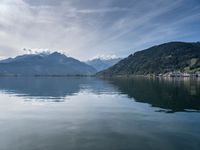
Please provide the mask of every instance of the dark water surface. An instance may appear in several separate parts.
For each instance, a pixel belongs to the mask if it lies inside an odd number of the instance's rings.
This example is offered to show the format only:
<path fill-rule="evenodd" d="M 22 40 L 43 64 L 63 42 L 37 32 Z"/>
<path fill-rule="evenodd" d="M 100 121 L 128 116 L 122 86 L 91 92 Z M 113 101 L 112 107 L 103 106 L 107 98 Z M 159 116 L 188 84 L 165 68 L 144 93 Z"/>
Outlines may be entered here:
<path fill-rule="evenodd" d="M 80 78 L 71 77 L 65 78 L 27 78 L 6 78 L 2 77 L 0 80 L 0 150 L 97 150 L 200 150 L 200 80 L 176 79 L 153 79 L 139 78 L 125 79 L 119 78 L 112 79 Z"/>

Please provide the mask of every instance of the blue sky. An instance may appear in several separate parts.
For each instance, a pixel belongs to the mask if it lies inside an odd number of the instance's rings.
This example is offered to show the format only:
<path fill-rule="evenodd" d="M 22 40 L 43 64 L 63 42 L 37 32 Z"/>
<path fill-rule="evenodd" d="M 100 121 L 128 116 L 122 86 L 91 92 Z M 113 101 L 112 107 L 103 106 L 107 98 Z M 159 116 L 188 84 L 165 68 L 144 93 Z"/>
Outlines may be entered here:
<path fill-rule="evenodd" d="M 144 49 L 157 44 L 172 41 L 182 41 L 193 42 L 200 41 L 200 0 L 113 0 L 1 0 L 0 5 L 0 58 L 8 57 L 26 53 L 22 48 L 30 49 L 34 52 L 48 50 L 53 51 L 57 50 L 69 56 L 84 60 L 99 56 L 105 56 L 107 57 L 115 55 L 118 57 L 124 57 L 136 51 Z"/>

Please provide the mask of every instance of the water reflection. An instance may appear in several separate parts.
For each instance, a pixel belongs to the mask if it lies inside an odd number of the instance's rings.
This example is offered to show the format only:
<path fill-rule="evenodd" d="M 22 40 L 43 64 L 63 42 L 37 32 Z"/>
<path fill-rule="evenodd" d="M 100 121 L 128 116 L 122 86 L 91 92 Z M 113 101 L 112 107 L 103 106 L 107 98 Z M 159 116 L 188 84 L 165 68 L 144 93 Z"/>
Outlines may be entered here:
<path fill-rule="evenodd" d="M 2 77 L 4 78 L 0 78 L 0 91 L 1 91 L 8 94 L 14 95 L 20 97 L 26 98 L 26 100 L 36 99 L 40 101 L 48 101 L 59 102 L 63 102 L 66 96 L 69 96 L 74 95 L 82 91 L 86 90 L 93 93 L 98 94 L 109 92 L 110 93 L 116 92 L 115 91 L 114 87 L 110 87 L 113 86 L 104 81 L 98 79 L 86 77 L 65 77 L 67 78 L 59 77 L 15 77 Z"/>
<path fill-rule="evenodd" d="M 158 111 L 162 111 L 170 113 L 170 112 L 189 111 L 199 111 L 200 109 L 200 81 L 195 79 L 194 80 L 188 79 L 152 79 L 137 77 L 135 78 L 121 78 L 109 79 L 111 80 L 113 85 L 117 86 L 122 93 L 127 94 L 130 98 L 134 98 L 137 102 L 147 103 L 153 106 L 154 107 L 163 108 Z"/>
<path fill-rule="evenodd" d="M 132 150 L 136 149 L 143 150 L 189 150 L 199 150 L 200 144 L 200 113 L 189 113 L 185 112 L 177 113 L 162 113 L 155 111 L 160 110 L 175 112 L 180 111 L 184 111 L 188 109 L 198 111 L 200 105 L 199 82 L 195 81 L 165 80 L 151 80 L 138 78 L 128 79 L 110 79 L 104 80 L 93 78 L 0 78 L 0 150 L 96 150 L 123 150 L 121 149 Z"/>
<path fill-rule="evenodd" d="M 75 77 L 57 78 L 53 77 L 35 78 L 30 78 L 0 78 L 0 91 L 8 94 L 13 95 L 24 98 L 28 101 L 35 99 L 39 101 L 46 102 L 44 101 L 52 102 L 61 102 L 65 101 L 67 96 L 75 95 L 84 91 L 91 93 L 95 95 L 107 94 L 114 95 L 125 95 L 132 100 L 142 103 L 147 103 L 154 107 L 160 108 L 158 111 L 168 112 L 167 113 L 186 111 L 200 111 L 200 81 L 196 80 L 189 80 L 161 79 L 133 78 L 125 78 L 101 79 L 85 77 Z"/>

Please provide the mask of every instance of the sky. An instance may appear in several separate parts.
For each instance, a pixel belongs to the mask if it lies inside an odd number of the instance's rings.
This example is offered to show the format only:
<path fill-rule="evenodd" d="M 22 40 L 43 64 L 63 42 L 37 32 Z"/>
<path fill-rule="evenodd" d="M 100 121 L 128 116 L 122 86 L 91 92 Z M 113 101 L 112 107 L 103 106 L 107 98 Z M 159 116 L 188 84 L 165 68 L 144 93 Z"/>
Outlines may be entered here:
<path fill-rule="evenodd" d="M 172 41 L 180 41 L 193 42 L 200 41 L 200 0 L 0 0 L 0 58 L 13 57 L 20 54 L 47 51 L 58 51 L 81 60 L 85 60 L 100 56 L 104 57 L 125 57 L 137 51 L 159 44 Z"/>

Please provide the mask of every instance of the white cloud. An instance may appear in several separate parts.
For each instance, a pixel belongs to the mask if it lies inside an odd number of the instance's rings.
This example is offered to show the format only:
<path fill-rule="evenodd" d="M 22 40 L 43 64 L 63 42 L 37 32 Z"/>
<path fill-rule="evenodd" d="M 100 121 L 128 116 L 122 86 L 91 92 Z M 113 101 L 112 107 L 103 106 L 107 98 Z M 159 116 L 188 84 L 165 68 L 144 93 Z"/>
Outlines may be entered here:
<path fill-rule="evenodd" d="M 24 53 L 23 48 L 31 49 L 36 51 L 49 50 L 59 50 L 71 56 L 83 59 L 88 59 L 98 55 L 105 55 L 116 54 L 117 56 L 122 55 L 127 55 L 133 52 L 132 49 L 138 50 L 153 44 L 179 39 L 187 34 L 191 35 L 193 31 L 185 29 L 188 24 L 191 24 L 200 18 L 199 13 L 200 6 L 195 5 L 195 7 L 190 4 L 196 0 L 192 0 L 188 6 L 188 0 L 167 1 L 153 0 L 149 4 L 145 0 L 137 1 L 126 0 L 126 4 L 123 0 L 123 6 L 120 6 L 121 0 L 102 0 L 94 5 L 94 1 L 88 0 L 82 3 L 76 3 L 76 0 L 71 0 L 65 1 L 61 0 L 55 1 L 56 0 L 44 1 L 2 0 L 0 3 L 0 56 L 10 56 Z"/>

